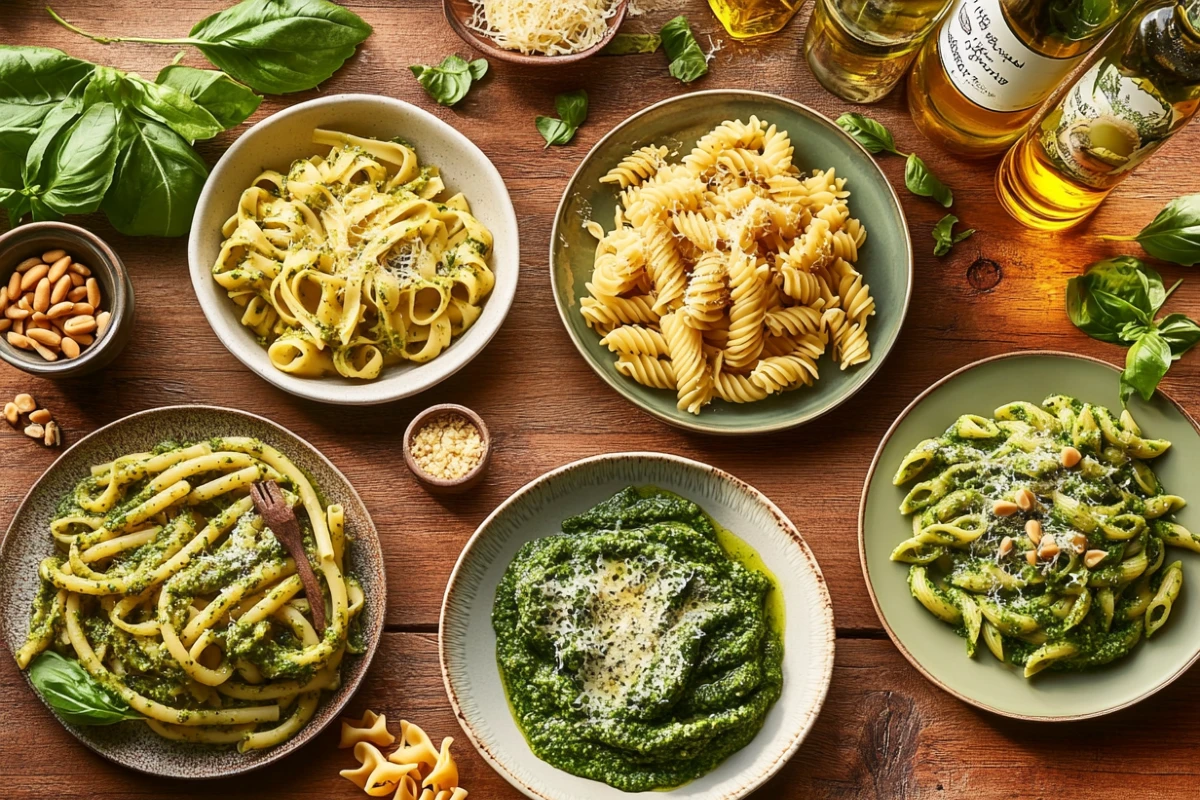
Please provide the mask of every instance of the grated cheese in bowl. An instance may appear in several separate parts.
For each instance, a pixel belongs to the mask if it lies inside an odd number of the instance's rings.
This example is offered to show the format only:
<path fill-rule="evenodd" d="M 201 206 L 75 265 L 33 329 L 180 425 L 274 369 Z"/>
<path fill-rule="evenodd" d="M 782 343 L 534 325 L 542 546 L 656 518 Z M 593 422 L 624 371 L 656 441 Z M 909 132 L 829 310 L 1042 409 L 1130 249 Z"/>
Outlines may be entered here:
<path fill-rule="evenodd" d="M 519 51 L 524 54 L 563 55 L 581 52 L 598 44 L 607 32 L 608 20 L 617 13 L 617 0 L 473 0 L 474 12 L 468 26 L 474 30 L 487 36 L 503 49 Z"/>

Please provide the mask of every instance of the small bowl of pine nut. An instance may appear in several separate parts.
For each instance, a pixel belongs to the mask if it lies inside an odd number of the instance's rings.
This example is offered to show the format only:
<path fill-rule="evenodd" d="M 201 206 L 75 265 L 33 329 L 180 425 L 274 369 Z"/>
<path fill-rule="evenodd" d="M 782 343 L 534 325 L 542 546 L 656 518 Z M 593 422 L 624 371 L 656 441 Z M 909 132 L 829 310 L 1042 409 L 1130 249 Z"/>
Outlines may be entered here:
<path fill-rule="evenodd" d="M 131 334 L 134 309 L 133 289 L 127 271 L 118 256 L 102 239 L 82 228 L 62 222 L 39 222 L 22 225 L 0 236 L 0 359 L 25 372 L 49 378 L 72 377 L 92 372 L 110 363 L 126 344 Z"/>

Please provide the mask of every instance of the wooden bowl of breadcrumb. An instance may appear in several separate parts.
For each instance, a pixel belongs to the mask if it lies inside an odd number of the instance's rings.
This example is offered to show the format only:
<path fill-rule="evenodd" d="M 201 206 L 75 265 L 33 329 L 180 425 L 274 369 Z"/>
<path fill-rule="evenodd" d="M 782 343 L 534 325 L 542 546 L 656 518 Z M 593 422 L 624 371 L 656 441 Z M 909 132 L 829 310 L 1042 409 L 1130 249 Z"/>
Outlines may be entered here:
<path fill-rule="evenodd" d="M 405 431 L 403 446 L 405 462 L 418 480 L 433 494 L 455 494 L 463 492 L 478 484 L 490 460 L 491 450 L 491 436 L 481 417 L 469 408 L 456 404 L 438 404 L 425 410 L 414 417 Z"/>

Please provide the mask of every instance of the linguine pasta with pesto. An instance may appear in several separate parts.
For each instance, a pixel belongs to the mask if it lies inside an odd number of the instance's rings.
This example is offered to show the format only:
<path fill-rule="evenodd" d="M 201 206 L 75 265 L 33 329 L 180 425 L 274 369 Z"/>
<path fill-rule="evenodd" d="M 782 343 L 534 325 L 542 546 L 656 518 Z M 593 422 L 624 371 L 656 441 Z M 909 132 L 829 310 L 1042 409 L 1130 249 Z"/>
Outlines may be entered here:
<path fill-rule="evenodd" d="M 899 487 L 913 483 L 899 510 L 912 518 L 913 536 L 896 546 L 891 560 L 909 563 L 910 592 L 923 606 L 966 638 L 968 654 L 973 655 L 980 638 L 994 657 L 1023 667 L 1026 678 L 1046 669 L 1078 669 L 1106 664 L 1129 653 L 1142 637 L 1150 638 L 1166 623 L 1183 584 L 1181 561 L 1167 559 L 1168 545 L 1200 552 L 1200 538 L 1172 519 L 1187 501 L 1166 491 L 1148 463 L 1168 450 L 1170 442 L 1145 437 L 1128 410 L 1117 419 L 1108 409 L 1056 394 L 1042 403 L 1012 402 L 995 409 L 993 420 L 970 413 L 959 418 L 942 436 L 922 442 L 904 458 L 892 482 Z"/>

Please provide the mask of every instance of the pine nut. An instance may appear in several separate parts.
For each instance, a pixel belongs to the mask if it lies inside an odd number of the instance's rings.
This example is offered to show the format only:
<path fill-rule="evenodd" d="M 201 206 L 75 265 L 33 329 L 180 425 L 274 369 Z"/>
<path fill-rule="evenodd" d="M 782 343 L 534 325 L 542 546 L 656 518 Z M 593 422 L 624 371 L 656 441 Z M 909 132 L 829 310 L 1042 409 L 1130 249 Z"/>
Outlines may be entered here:
<path fill-rule="evenodd" d="M 91 345 L 95 341 L 95 337 L 91 334 L 66 334 L 82 347 Z"/>
<path fill-rule="evenodd" d="M 86 266 L 77 262 L 73 262 L 70 266 L 70 271 L 81 276 L 86 278 L 92 274 L 92 271 Z"/>
<path fill-rule="evenodd" d="M 993 506 L 993 512 L 996 516 L 1007 517 L 1016 513 L 1019 509 L 1016 503 L 1004 500 L 997 500 Z"/>
<path fill-rule="evenodd" d="M 73 287 L 67 294 L 67 299 L 73 302 L 79 302 L 86 299 L 86 287 L 81 285 Z"/>
<path fill-rule="evenodd" d="M 65 257 L 52 264 L 48 273 L 48 277 L 52 283 L 56 283 L 66 275 L 70 262 L 69 257 Z"/>
<path fill-rule="evenodd" d="M 1014 540 L 1008 536 L 1002 538 L 999 549 L 999 558 L 1004 558 L 1013 550 L 1014 544 Z"/>
<path fill-rule="evenodd" d="M 13 323 L 12 319 L 4 318 L 0 318 L 0 332 L 4 332 L 8 330 L 12 327 Z"/>
<path fill-rule="evenodd" d="M 45 433 L 45 429 L 42 425 L 34 423 L 36 424 L 31 424 L 24 428 L 24 433 L 31 438 L 36 439 L 42 439 Z"/>
<path fill-rule="evenodd" d="M 24 293 L 17 302 L 17 306 L 19 309 L 32 312 L 32 307 L 29 295 Z"/>
<path fill-rule="evenodd" d="M 48 275 L 49 269 L 49 265 L 41 264 L 32 268 L 21 276 L 19 287 L 22 292 L 27 291 L 33 288 L 40 280 Z"/>
<path fill-rule="evenodd" d="M 37 405 L 33 397 L 27 393 L 21 393 L 14 398 L 14 402 L 20 412 L 26 414 L 30 413 L 36 409 Z"/>
<path fill-rule="evenodd" d="M 1084 553 L 1087 548 L 1088 541 L 1086 535 L 1076 531 L 1069 536 L 1069 542 L 1073 551 L 1080 554 Z"/>
<path fill-rule="evenodd" d="M 96 321 L 94 317 L 89 315 L 83 315 L 81 316 L 74 316 L 67 320 L 63 325 L 63 329 L 68 335 L 75 336 L 82 334 L 87 334 L 96 329 Z"/>
<path fill-rule="evenodd" d="M 31 311 L 23 309 L 17 306 L 10 306 L 4 311 L 4 315 L 11 320 L 23 320 L 31 315 Z"/>
<path fill-rule="evenodd" d="M 17 348 L 27 350 L 32 348 L 32 342 L 22 334 L 15 331 L 9 331 L 6 335 L 7 340 L 10 345 Z"/>
<path fill-rule="evenodd" d="M 78 315 L 84 315 L 91 316 L 95 314 L 96 310 L 95 306 L 93 304 L 86 302 L 79 302 L 74 304 L 73 309 L 73 314 Z"/>
<path fill-rule="evenodd" d="M 1028 488 L 1023 488 L 1018 490 L 1015 496 L 1015 501 L 1020 510 L 1027 512 L 1033 509 L 1036 504 L 1036 496 Z"/>
<path fill-rule="evenodd" d="M 50 421 L 45 427 L 45 434 L 43 442 L 47 447 L 53 447 L 61 444 L 62 439 L 60 426 L 55 421 Z"/>
<path fill-rule="evenodd" d="M 47 317 L 51 319 L 67 316 L 72 314 L 75 304 L 69 301 L 64 301 L 52 305 L 46 312 Z"/>
<path fill-rule="evenodd" d="M 78 357 L 81 351 L 80 346 L 75 340 L 69 337 L 63 337 L 60 342 L 60 346 L 63 353 L 68 359 L 73 359 Z"/>
<path fill-rule="evenodd" d="M 1071 446 L 1066 446 L 1061 452 L 1060 460 L 1063 466 L 1069 469 L 1077 466 L 1083 457 L 1079 450 Z"/>
<path fill-rule="evenodd" d="M 23 320 L 9 320 L 11 323 L 12 330 L 19 334 L 24 334 L 25 330 L 25 324 Z"/>
<path fill-rule="evenodd" d="M 65 299 L 72 288 L 71 282 L 68 276 L 64 275 L 57 279 L 52 289 L 51 296 L 51 303 L 56 304 L 60 303 Z"/>
<path fill-rule="evenodd" d="M 52 419 L 52 416 L 48 409 L 42 408 L 30 413 L 29 418 L 31 422 L 44 425 Z"/>
<path fill-rule="evenodd" d="M 43 260 L 37 257 L 31 257 L 24 260 L 17 265 L 16 270 L 19 273 L 24 273 L 39 264 L 43 263 Z"/>
<path fill-rule="evenodd" d="M 50 305 L 50 301 L 51 285 L 48 277 L 42 279 L 36 286 L 33 306 L 35 310 L 43 312 L 47 311 Z"/>
<path fill-rule="evenodd" d="M 26 334 L 27 338 L 31 339 L 44 345 L 53 348 L 59 346 L 62 338 L 61 335 L 51 330 L 39 328 L 28 330 Z"/>
<path fill-rule="evenodd" d="M 21 273 L 13 272 L 9 280 L 7 287 L 7 293 L 10 300 L 15 301 L 20 294 L 20 286 L 22 277 Z"/>
<path fill-rule="evenodd" d="M 95 308 L 99 308 L 101 301 L 101 295 L 99 285 L 95 278 L 88 278 L 85 284 L 87 291 L 87 302 Z"/>
<path fill-rule="evenodd" d="M 5 287 L 0 287 L 0 312 L 2 312 L 9 306 L 9 298 L 6 285 Z"/>
<path fill-rule="evenodd" d="M 1034 550 L 1030 550 L 1025 552 L 1025 558 L 1028 564 L 1032 566 L 1036 566 L 1037 562 L 1037 554 Z"/>
<path fill-rule="evenodd" d="M 1108 555 L 1107 551 L 1103 550 L 1088 550 L 1084 557 L 1084 564 L 1090 569 L 1094 568 L 1102 562 Z"/>
<path fill-rule="evenodd" d="M 76 272 L 70 271 L 68 274 L 72 282 L 72 286 L 77 288 L 85 285 L 85 280 L 83 276 Z"/>
<path fill-rule="evenodd" d="M 15 403 L 9 402 L 4 405 L 4 416 L 6 420 L 11 426 L 15 427 L 18 425 L 20 413 Z"/>
<path fill-rule="evenodd" d="M 1047 534 L 1042 539 L 1037 548 L 1037 554 L 1039 558 L 1049 560 L 1057 556 L 1060 550 L 1055 538 L 1053 534 Z"/>
<path fill-rule="evenodd" d="M 46 263 L 54 263 L 66 255 L 66 251 L 62 249 L 56 249 L 54 250 L 48 251 L 42 255 L 42 260 Z"/>
<path fill-rule="evenodd" d="M 45 361 L 52 362 L 57 361 L 58 357 L 57 353 L 51 350 L 35 340 L 29 339 L 31 346 Z"/>
<path fill-rule="evenodd" d="M 1025 526 L 1025 531 L 1027 536 L 1035 546 L 1042 540 L 1043 531 L 1041 523 L 1037 520 L 1028 520 Z"/>
<path fill-rule="evenodd" d="M 97 330 L 96 328 L 97 335 L 103 334 L 109 324 L 111 317 L 110 311 L 103 311 L 96 315 Z"/>

